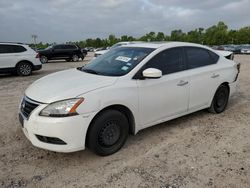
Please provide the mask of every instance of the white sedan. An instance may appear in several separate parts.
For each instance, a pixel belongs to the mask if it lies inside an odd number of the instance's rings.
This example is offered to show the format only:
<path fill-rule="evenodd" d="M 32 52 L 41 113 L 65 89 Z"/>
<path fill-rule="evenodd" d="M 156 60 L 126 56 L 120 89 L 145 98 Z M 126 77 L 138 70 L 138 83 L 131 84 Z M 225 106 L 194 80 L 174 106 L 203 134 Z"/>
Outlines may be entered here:
<path fill-rule="evenodd" d="M 42 78 L 33 83 L 26 91 L 20 106 L 19 116 L 23 131 L 34 146 L 58 152 L 71 152 L 85 149 L 87 147 L 98 155 L 109 155 L 118 151 L 124 144 L 129 134 L 134 134 L 143 129 L 205 108 L 214 113 L 220 113 L 224 111 L 228 103 L 229 97 L 235 92 L 240 65 L 231 60 L 224 57 L 210 48 L 197 44 L 177 42 L 167 43 L 139 43 L 116 48 L 95 59 L 85 66 L 55 73 Z"/>

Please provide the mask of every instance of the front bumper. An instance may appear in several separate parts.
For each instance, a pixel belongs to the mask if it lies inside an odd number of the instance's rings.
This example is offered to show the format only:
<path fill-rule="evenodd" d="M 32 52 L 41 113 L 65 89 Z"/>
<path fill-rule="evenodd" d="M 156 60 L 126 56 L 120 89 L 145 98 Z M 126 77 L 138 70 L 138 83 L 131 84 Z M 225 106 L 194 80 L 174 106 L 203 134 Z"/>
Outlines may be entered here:
<path fill-rule="evenodd" d="M 68 117 L 59 118 L 45 117 L 39 116 L 40 111 L 47 105 L 42 104 L 32 111 L 28 119 L 23 116 L 21 112 L 18 113 L 21 115 L 20 120 L 22 127 L 24 133 L 34 146 L 45 149 L 58 152 L 72 152 L 81 150 L 85 149 L 85 143 L 87 130 L 89 125 L 91 121 L 95 114 L 87 114 Z M 45 137 L 58 138 L 67 144 L 59 144 L 49 143 L 42 141 L 38 139 L 37 135 Z"/>
<path fill-rule="evenodd" d="M 230 90 L 230 97 L 234 96 L 236 92 L 237 92 L 239 87 L 238 83 L 238 79 L 234 82 L 229 84 Z"/>

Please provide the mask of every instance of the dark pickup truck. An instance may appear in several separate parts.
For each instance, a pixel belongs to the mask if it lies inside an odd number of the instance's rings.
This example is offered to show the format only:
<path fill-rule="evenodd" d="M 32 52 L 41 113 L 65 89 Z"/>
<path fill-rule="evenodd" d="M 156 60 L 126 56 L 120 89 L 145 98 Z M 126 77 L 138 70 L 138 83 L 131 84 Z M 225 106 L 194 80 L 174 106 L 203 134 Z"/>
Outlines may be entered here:
<path fill-rule="evenodd" d="M 80 47 L 74 44 L 60 44 L 56 45 L 50 46 L 49 47 L 43 50 L 38 50 L 39 56 L 40 56 L 40 60 L 42 63 L 46 63 L 50 60 L 59 60 L 64 59 L 67 61 L 71 61 L 75 62 L 79 61 L 79 57 L 80 58 L 83 60 L 87 54 L 87 52 L 85 49 L 81 49 Z"/>

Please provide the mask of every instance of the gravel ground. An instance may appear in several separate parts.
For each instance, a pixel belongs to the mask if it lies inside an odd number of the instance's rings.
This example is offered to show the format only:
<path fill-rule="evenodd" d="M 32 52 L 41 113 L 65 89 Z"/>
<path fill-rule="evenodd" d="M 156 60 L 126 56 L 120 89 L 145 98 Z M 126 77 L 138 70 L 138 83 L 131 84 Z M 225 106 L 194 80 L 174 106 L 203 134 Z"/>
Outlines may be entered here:
<path fill-rule="evenodd" d="M 227 109 L 224 113 L 217 115 L 202 111 L 140 131 L 136 136 L 130 136 L 123 149 L 117 153 L 107 157 L 99 157 L 87 150 L 68 154 L 57 153 L 35 148 L 25 137 L 21 130 L 17 116 L 17 110 L 20 99 L 25 89 L 35 80 L 50 73 L 69 68 L 78 66 L 88 62 L 90 55 L 82 62 L 75 63 L 59 62 L 45 64 L 42 70 L 34 73 L 31 77 L 0 76 L 0 187 L 116 187 L 170 187 L 174 188 L 181 187 L 199 188 L 204 187 L 250 187 L 250 56 L 242 55 L 235 57 L 235 60 L 242 63 L 239 89 L 237 93 L 230 101 Z"/>

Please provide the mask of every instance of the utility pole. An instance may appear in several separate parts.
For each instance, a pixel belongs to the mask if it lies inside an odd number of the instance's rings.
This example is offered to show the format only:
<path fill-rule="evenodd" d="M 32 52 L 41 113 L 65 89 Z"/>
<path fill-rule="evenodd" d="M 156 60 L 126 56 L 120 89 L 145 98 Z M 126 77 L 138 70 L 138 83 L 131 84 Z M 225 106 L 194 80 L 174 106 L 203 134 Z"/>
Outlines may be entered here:
<path fill-rule="evenodd" d="M 31 36 L 34 41 L 35 49 L 37 47 L 36 44 L 36 43 L 38 36 L 34 34 L 31 35 L 33 36 Z"/>

